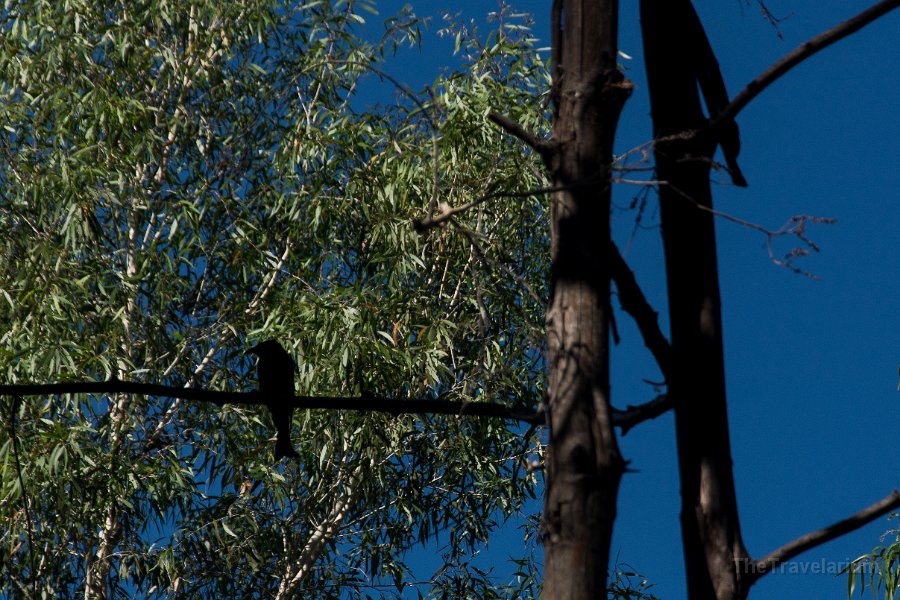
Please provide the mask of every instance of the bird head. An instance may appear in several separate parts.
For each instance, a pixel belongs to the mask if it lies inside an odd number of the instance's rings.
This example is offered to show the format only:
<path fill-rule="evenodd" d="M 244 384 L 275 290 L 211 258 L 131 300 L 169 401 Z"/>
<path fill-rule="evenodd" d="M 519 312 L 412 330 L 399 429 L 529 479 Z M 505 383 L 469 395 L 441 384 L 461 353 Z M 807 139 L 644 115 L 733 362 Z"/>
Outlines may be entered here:
<path fill-rule="evenodd" d="M 278 341 L 274 339 L 270 339 L 262 342 L 249 349 L 245 354 L 255 354 L 262 360 L 266 361 L 270 364 L 279 364 L 290 365 L 290 368 L 295 368 L 296 364 L 290 355 Z"/>
<path fill-rule="evenodd" d="M 274 356 L 284 354 L 286 354 L 286 351 L 278 341 L 274 339 L 269 339 L 258 344 L 248 350 L 245 354 L 254 354 L 260 357 Z"/>

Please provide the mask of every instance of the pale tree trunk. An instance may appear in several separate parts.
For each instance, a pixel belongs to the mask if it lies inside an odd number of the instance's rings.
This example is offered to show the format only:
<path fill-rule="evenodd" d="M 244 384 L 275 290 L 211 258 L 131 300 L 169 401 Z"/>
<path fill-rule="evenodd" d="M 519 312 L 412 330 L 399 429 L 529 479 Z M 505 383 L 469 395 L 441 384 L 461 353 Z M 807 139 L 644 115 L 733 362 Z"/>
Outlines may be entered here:
<path fill-rule="evenodd" d="M 609 394 L 609 330 L 610 275 L 607 256 L 610 246 L 610 169 L 613 140 L 618 117 L 632 86 L 617 72 L 617 0 L 555 0 L 553 7 L 553 99 L 556 107 L 552 139 L 543 152 L 554 186 L 566 188 L 553 194 L 551 222 L 551 297 L 546 319 L 547 334 L 550 447 L 546 465 L 544 532 L 545 567 L 544 598 L 596 599 L 606 596 L 606 579 L 618 488 L 624 468 L 613 428 Z"/>
<path fill-rule="evenodd" d="M 121 504 L 115 499 L 111 499 L 104 509 L 105 519 L 98 533 L 97 549 L 93 557 L 88 557 L 85 576 L 85 600 L 104 600 L 108 597 L 106 583 L 110 576 L 112 565 L 112 556 L 120 537 L 122 513 Z M 125 210 L 127 223 L 125 268 L 126 280 L 132 280 L 138 273 L 138 254 L 149 240 L 149 236 L 156 221 L 156 215 L 139 205 L 143 199 L 133 198 Z M 137 166 L 132 189 L 141 190 L 149 183 L 152 189 L 158 189 L 164 181 L 172 148 L 178 134 L 178 120 L 166 126 L 166 143 L 155 165 L 149 163 Z M 130 407 L 136 402 L 133 396 L 121 394 L 112 399 L 110 413 L 110 453 L 123 452 L 123 445 L 130 426 L 131 414 Z M 135 296 L 127 300 L 120 351 L 122 358 L 117 366 L 116 377 L 124 380 L 135 365 L 134 345 L 135 337 L 133 328 L 141 314 Z M 193 73 L 203 67 L 200 55 L 190 52 L 196 41 L 195 16 L 196 10 L 192 6 L 189 20 L 192 26 L 188 28 L 187 46 L 184 58 L 184 74 L 180 82 L 180 102 L 184 99 L 194 84 Z M 223 55 L 223 50 L 217 47 L 208 49 L 204 57 L 206 64 Z M 148 219 L 144 238 L 139 237 L 142 215 Z M 184 117 L 182 106 L 176 106 L 174 112 L 176 116 Z M 171 418 L 180 403 L 175 403 L 166 416 Z M 195 376 L 207 365 L 205 360 L 197 369 Z M 208 359 L 215 350 L 211 349 Z M 158 431 L 162 432 L 163 422 Z"/>
<path fill-rule="evenodd" d="M 105 600 L 108 596 L 107 584 L 112 566 L 112 556 L 120 539 L 122 514 L 121 505 L 117 498 L 109 498 L 104 510 L 105 519 L 97 535 L 97 551 L 87 562 L 85 577 L 85 600 Z M 123 448 L 129 428 L 131 396 L 127 394 L 118 394 L 111 399 L 110 420 L 110 452 L 114 455 L 128 450 Z M 125 381 L 134 361 L 132 328 L 138 313 L 138 308 L 134 297 L 130 297 L 126 303 L 125 317 L 119 350 L 121 357 L 116 369 L 116 377 Z M 129 280 L 137 275 L 138 211 L 133 205 L 128 207 L 128 221 L 125 273 Z"/>
<path fill-rule="evenodd" d="M 337 480 L 332 487 L 334 499 L 326 517 L 312 527 L 313 531 L 303 548 L 298 553 L 294 553 L 291 547 L 291 535 L 286 531 L 283 538 L 283 551 L 285 557 L 291 557 L 286 562 L 275 600 L 282 600 L 296 597 L 300 585 L 309 574 L 325 548 L 332 543 L 346 523 L 349 516 L 360 500 L 367 474 L 372 472 L 376 465 L 376 459 L 369 457 L 361 458 L 361 462 L 348 473 L 342 468 L 337 475 Z M 344 453 L 350 452 L 349 440 L 344 442 Z"/>

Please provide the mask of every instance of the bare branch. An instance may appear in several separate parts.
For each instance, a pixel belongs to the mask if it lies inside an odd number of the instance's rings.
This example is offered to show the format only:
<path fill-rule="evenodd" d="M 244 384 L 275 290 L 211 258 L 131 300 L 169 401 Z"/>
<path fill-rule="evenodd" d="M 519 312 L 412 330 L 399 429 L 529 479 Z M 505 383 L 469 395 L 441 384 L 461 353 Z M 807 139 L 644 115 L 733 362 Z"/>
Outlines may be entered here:
<path fill-rule="evenodd" d="M 900 491 L 894 490 L 885 498 L 849 517 L 822 529 L 807 534 L 790 542 L 761 559 L 751 563 L 748 575 L 751 584 L 780 564 L 802 553 L 855 530 L 883 515 L 888 513 L 900 507 Z"/>
<path fill-rule="evenodd" d="M 647 301 L 635 278 L 634 274 L 625 261 L 615 244 L 611 244 L 609 256 L 611 261 L 610 265 L 612 278 L 615 283 L 622 309 L 633 317 L 639 329 L 645 344 L 653 355 L 664 377 L 668 379 L 671 372 L 671 346 L 659 327 L 657 319 L 658 314 Z"/>
<path fill-rule="evenodd" d="M 778 38 L 783 40 L 784 38 L 780 25 L 784 18 L 780 18 L 775 16 L 763 0 L 756 0 L 756 3 L 764 20 L 772 26 Z M 751 3 L 750 0 L 744 0 L 744 4 L 748 7 Z"/>
<path fill-rule="evenodd" d="M 295 396 L 285 402 L 297 409 L 318 409 L 349 410 L 365 412 L 381 412 L 395 415 L 406 414 L 437 414 L 501 418 L 536 424 L 544 423 L 543 413 L 523 407 L 515 407 L 499 403 L 454 401 L 436 399 L 416 400 L 403 400 L 379 396 L 364 392 L 360 396 L 350 397 L 308 396 Z M 135 394 L 209 402 L 219 405 L 230 404 L 252 405 L 265 403 L 259 392 L 228 392 L 160 385 L 111 379 L 103 382 L 72 382 L 49 384 L 0 385 L 0 395 L 19 396 L 74 394 Z"/>
<path fill-rule="evenodd" d="M 900 0 L 883 0 L 833 28 L 807 41 L 775 63 L 741 90 L 717 117 L 712 125 L 714 127 L 735 117 L 742 109 L 765 89 L 795 66 L 811 56 L 864 27 L 900 5 Z"/>
<path fill-rule="evenodd" d="M 488 118 L 511 135 L 519 139 L 532 148 L 542 154 L 547 151 L 547 142 L 540 139 L 531 132 L 526 130 L 523 126 L 509 118 L 496 112 L 492 111 L 488 114 Z"/>
<path fill-rule="evenodd" d="M 626 435 L 631 428 L 645 421 L 654 419 L 670 410 L 674 406 L 668 395 L 664 393 L 659 395 L 655 398 L 647 403 L 636 406 L 630 405 L 625 409 L 613 409 L 612 420 L 614 425 L 620 427 L 622 435 Z"/>

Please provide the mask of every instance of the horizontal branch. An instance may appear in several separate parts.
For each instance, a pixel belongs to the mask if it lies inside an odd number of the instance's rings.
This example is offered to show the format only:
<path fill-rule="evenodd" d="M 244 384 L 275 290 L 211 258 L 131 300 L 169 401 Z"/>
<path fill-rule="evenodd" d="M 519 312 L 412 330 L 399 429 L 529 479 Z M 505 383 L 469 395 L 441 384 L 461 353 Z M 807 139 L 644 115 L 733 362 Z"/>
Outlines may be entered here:
<path fill-rule="evenodd" d="M 894 9 L 900 6 L 900 0 L 883 0 L 869 8 L 829 30 L 809 40 L 776 62 L 752 81 L 734 97 L 718 116 L 712 126 L 727 122 L 732 119 L 750 102 L 770 85 L 804 60 L 869 24 Z"/>
<path fill-rule="evenodd" d="M 900 507 L 900 492 L 894 490 L 887 497 L 864 509 L 850 517 L 819 530 L 807 534 L 781 547 L 763 558 L 751 563 L 748 575 L 751 584 L 780 564 L 802 553 L 855 530 L 865 525 L 879 517 Z"/>
<path fill-rule="evenodd" d="M 369 412 L 380 412 L 394 415 L 407 414 L 437 414 L 502 418 L 534 424 L 545 423 L 543 412 L 496 403 L 437 400 L 402 400 L 374 395 L 365 392 L 359 396 L 348 397 L 314 396 L 296 396 L 283 402 L 298 409 L 322 409 Z M 0 385 L 0 395 L 13 396 L 23 396 L 72 394 L 111 394 L 120 393 L 185 399 L 222 405 L 227 404 L 256 405 L 265 403 L 258 392 L 227 392 L 125 381 L 112 379 L 102 382 L 72 382 L 48 384 Z"/>
<path fill-rule="evenodd" d="M 535 410 L 496 403 L 437 400 L 402 400 L 380 396 L 365 392 L 358 396 L 346 397 L 324 396 L 295 396 L 283 402 L 298 409 L 316 409 L 387 413 L 392 415 L 409 414 L 437 414 L 508 419 L 540 426 L 546 422 L 543 408 Z M 258 391 L 244 392 L 229 392 L 124 381 L 113 378 L 107 381 L 95 382 L 73 382 L 42 384 L 0 385 L 0 396 L 48 396 L 66 394 L 113 394 L 120 393 L 175 398 L 211 403 L 221 406 L 226 404 L 265 405 Z M 671 403 L 666 394 L 662 394 L 652 401 L 625 409 L 613 409 L 612 419 L 614 426 L 620 427 L 623 434 L 641 422 L 655 418 L 671 408 Z"/>
<path fill-rule="evenodd" d="M 627 434 L 630 429 L 643 422 L 649 420 L 654 419 L 665 413 L 673 407 L 673 403 L 667 394 L 660 394 L 654 399 L 646 403 L 635 406 L 630 405 L 625 409 L 613 409 L 612 420 L 614 426 L 620 427 L 623 436 Z"/>
<path fill-rule="evenodd" d="M 671 345 L 661 330 L 658 323 L 658 314 L 649 303 L 639 286 L 633 272 L 624 260 L 615 244 L 611 244 L 610 259 L 611 275 L 618 291 L 618 296 L 623 310 L 632 316 L 638 327 L 646 346 L 653 355 L 664 378 L 668 380 L 671 372 Z"/>

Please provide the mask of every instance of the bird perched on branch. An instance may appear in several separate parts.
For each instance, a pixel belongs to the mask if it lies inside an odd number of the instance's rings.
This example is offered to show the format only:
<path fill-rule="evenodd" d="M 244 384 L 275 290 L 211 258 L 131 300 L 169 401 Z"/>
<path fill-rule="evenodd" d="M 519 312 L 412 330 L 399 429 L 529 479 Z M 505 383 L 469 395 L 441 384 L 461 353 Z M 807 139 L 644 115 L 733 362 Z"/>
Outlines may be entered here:
<path fill-rule="evenodd" d="M 293 407 L 290 403 L 294 395 L 294 373 L 296 365 L 291 357 L 278 341 L 271 339 L 252 347 L 248 352 L 258 356 L 257 370 L 259 392 L 263 397 L 263 401 L 269 410 L 276 430 L 275 461 L 284 457 L 299 458 L 291 443 L 291 430 Z"/>

